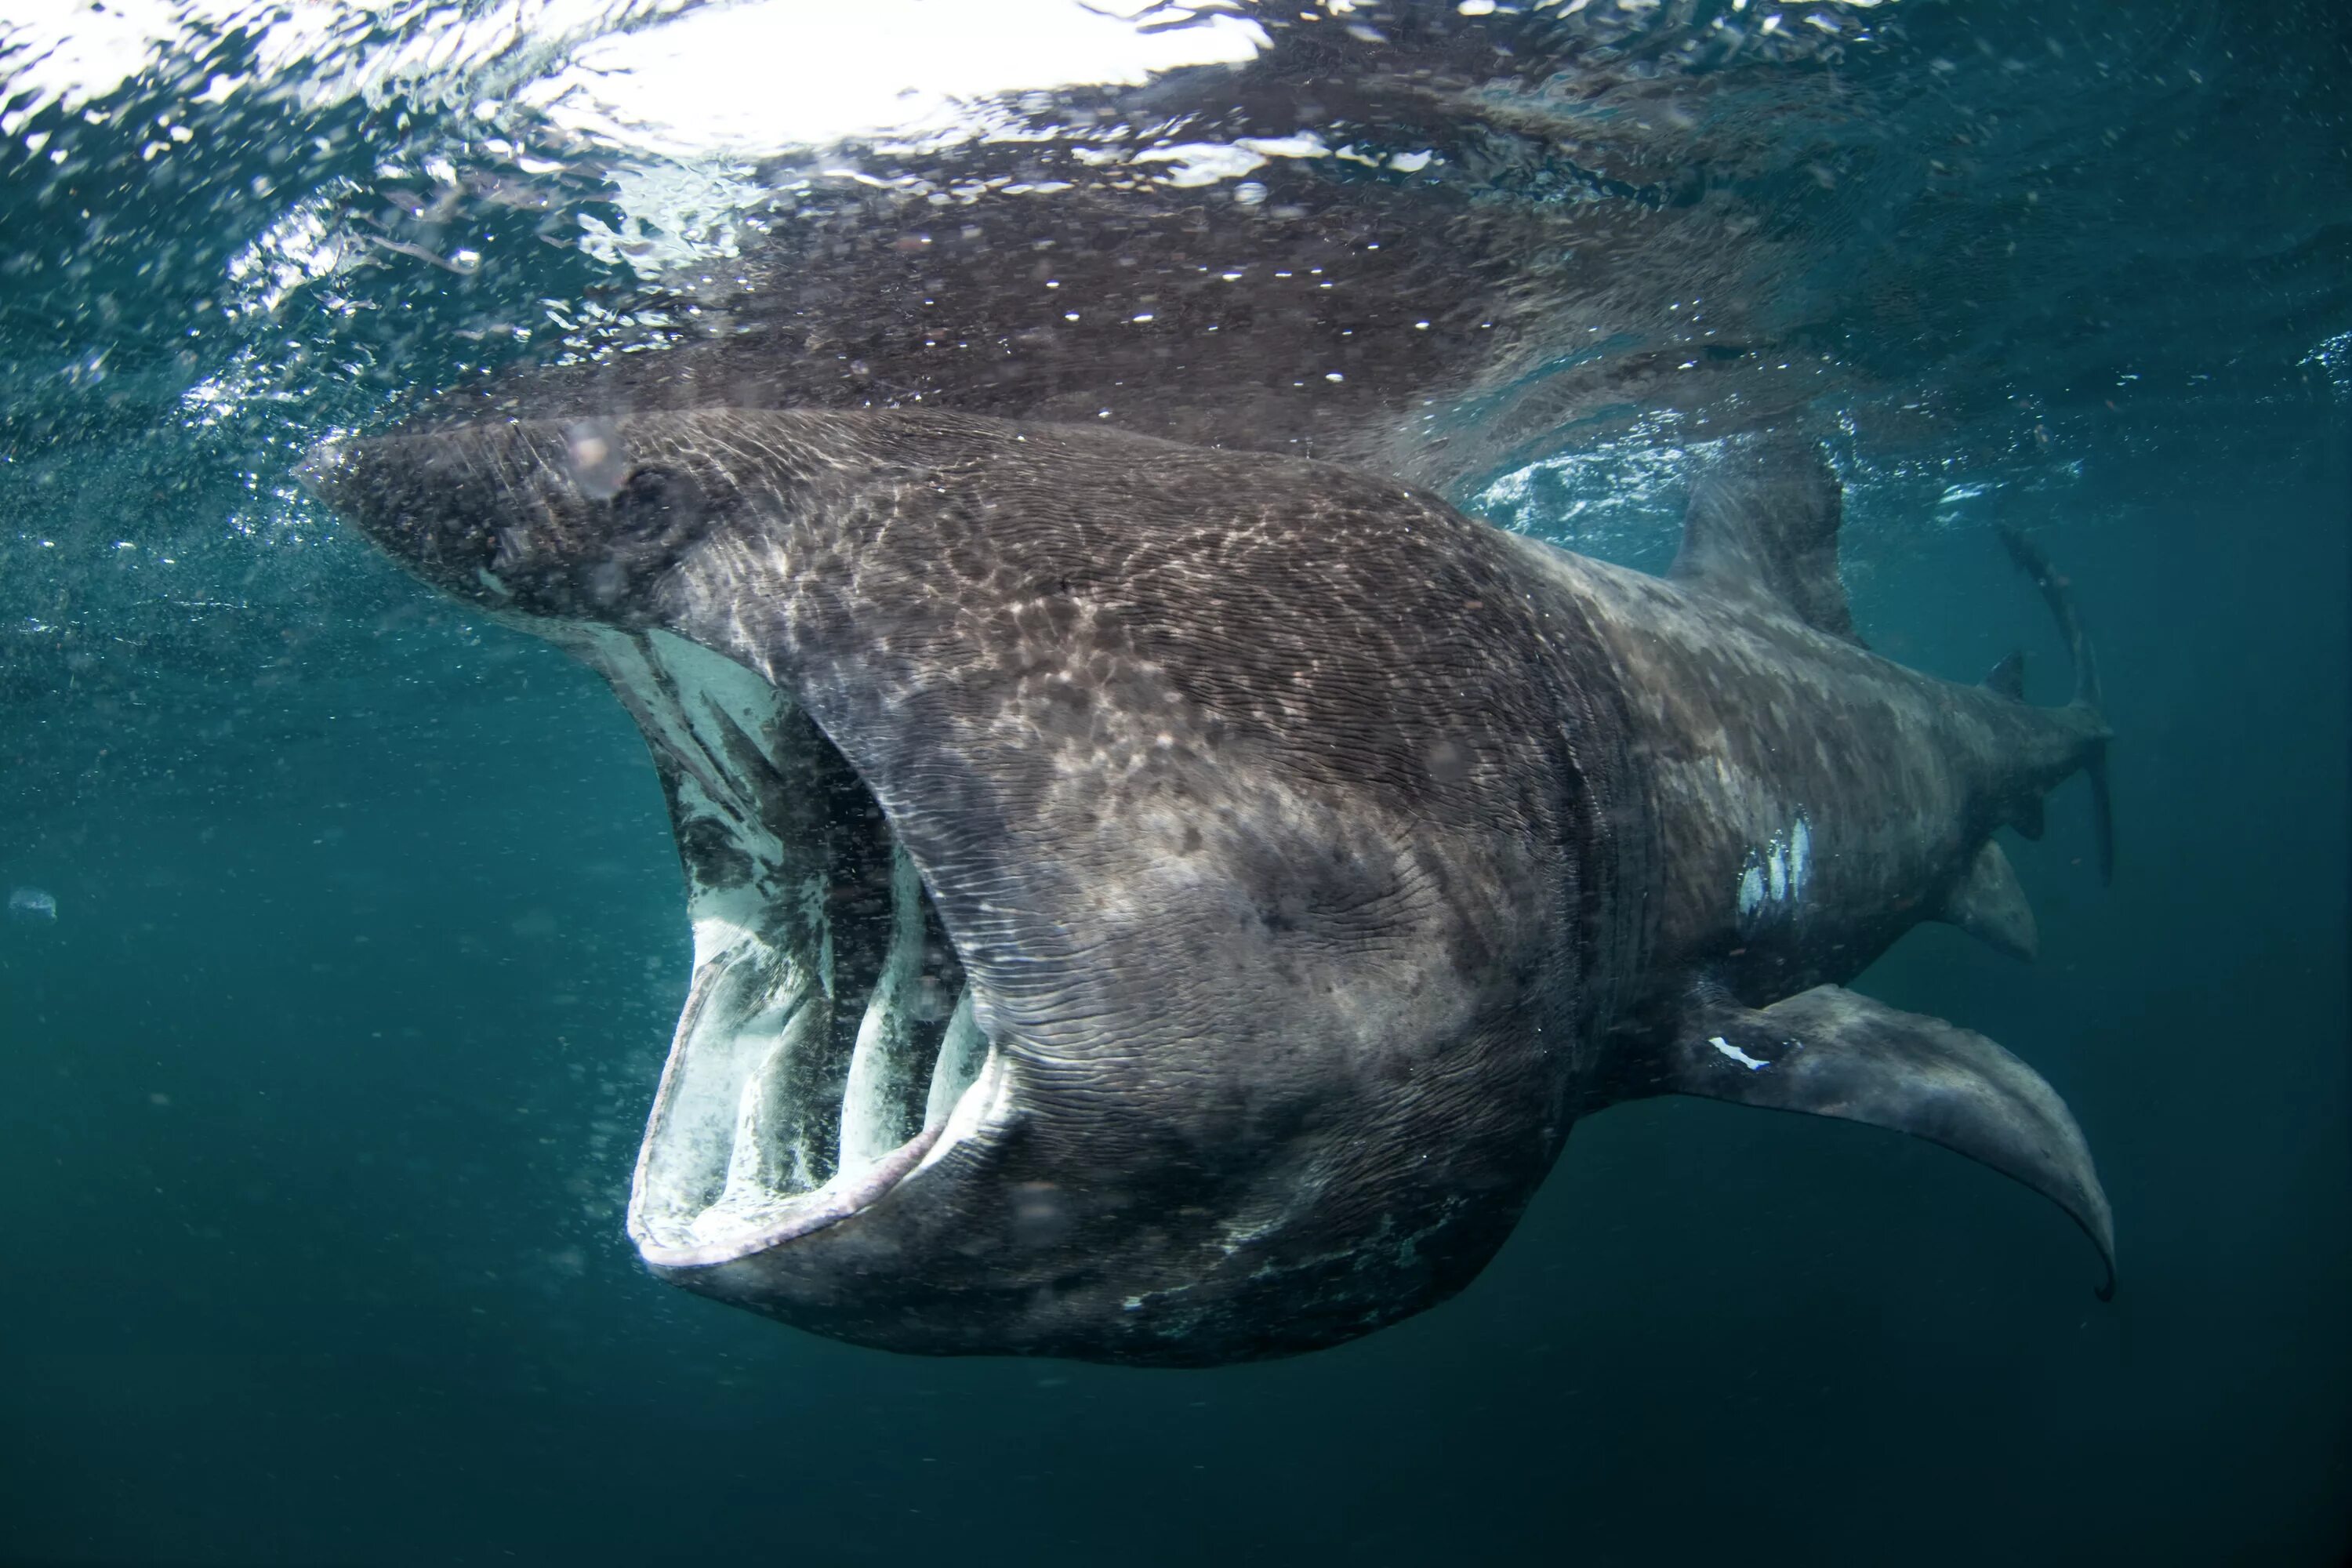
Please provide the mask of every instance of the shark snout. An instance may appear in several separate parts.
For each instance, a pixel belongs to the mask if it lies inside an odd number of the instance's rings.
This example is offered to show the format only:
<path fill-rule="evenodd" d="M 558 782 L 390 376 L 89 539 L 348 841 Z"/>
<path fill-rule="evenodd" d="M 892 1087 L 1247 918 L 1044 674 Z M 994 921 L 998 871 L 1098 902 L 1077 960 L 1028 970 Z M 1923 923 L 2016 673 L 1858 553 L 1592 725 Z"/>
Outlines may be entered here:
<path fill-rule="evenodd" d="M 344 439 L 333 439 L 320 444 L 295 466 L 294 478 L 310 496 L 327 505 L 341 510 L 348 489 L 351 441 Z"/>

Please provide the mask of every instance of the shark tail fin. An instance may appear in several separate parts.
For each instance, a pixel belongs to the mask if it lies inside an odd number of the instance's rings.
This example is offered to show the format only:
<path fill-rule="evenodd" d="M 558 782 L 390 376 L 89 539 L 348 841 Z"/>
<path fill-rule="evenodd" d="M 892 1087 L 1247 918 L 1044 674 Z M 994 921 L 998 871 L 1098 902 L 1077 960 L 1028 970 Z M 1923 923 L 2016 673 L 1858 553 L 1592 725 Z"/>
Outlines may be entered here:
<path fill-rule="evenodd" d="M 2011 561 L 2036 584 L 2067 646 L 2074 679 L 2074 695 L 2067 708 L 2087 723 L 2081 752 L 2075 762 L 2087 777 L 2092 793 L 2097 861 L 2103 883 L 2111 881 L 2115 858 L 2113 816 L 2106 763 L 2107 734 L 2101 713 L 2102 689 L 2095 653 L 2074 605 L 2069 579 L 2055 569 L 2041 548 L 2014 527 L 2001 523 L 1996 528 Z M 2021 697 L 2021 658 L 2013 655 L 2011 659 L 2003 660 L 1985 684 L 2010 696 Z M 2039 810 L 2037 800 L 2032 810 L 2038 823 Z M 2018 689 L 2008 690 L 2004 679 Z"/>
<path fill-rule="evenodd" d="M 2095 653 L 2072 601 L 2071 581 L 2056 570 L 2040 547 L 2014 527 L 2004 523 L 1997 525 L 1999 534 L 2013 563 L 2041 591 L 2069 651 L 2075 681 L 2073 701 L 2095 710 L 2102 705 L 2101 686 Z"/>
<path fill-rule="evenodd" d="M 1704 984 L 1694 990 L 1665 1037 L 1619 1086 L 1620 1099 L 1673 1092 L 1861 1122 L 1938 1142 L 2012 1178 L 2053 1201 L 2092 1239 L 2105 1270 L 2100 1299 L 2111 1298 L 2115 1283 L 2113 1219 L 2086 1142 L 2063 1099 L 2031 1067 L 1984 1036 L 1928 1016 L 1905 1013 L 1833 984 L 1822 985 L 1759 1009 L 1748 1008 L 1717 987 Z"/>
<path fill-rule="evenodd" d="M 2092 744 L 2085 757 L 2084 771 L 2091 788 L 2098 870 L 2103 885 L 2111 884 L 2114 872 L 2115 851 L 2112 805 L 2107 770 L 2107 742 L 2103 739 Z"/>

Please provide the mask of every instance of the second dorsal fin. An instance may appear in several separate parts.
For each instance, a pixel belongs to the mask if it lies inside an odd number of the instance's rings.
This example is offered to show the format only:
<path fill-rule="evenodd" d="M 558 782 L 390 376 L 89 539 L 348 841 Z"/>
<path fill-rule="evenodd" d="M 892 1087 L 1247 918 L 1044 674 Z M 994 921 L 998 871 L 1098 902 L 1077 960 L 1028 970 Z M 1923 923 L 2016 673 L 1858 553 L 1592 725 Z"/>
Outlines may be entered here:
<path fill-rule="evenodd" d="M 1725 597 L 1769 600 L 1819 630 L 1858 642 L 1838 567 L 1838 535 L 1842 516 L 1842 487 L 1816 444 L 1792 437 L 1775 434 L 1727 441 L 1715 462 L 1696 479 L 1686 508 L 1683 542 L 1668 575 Z"/>
<path fill-rule="evenodd" d="M 2024 677 L 2024 655 L 2022 650 L 2014 650 L 2000 660 L 1981 683 L 1985 688 L 1998 694 L 2021 702 L 2025 700 Z"/>

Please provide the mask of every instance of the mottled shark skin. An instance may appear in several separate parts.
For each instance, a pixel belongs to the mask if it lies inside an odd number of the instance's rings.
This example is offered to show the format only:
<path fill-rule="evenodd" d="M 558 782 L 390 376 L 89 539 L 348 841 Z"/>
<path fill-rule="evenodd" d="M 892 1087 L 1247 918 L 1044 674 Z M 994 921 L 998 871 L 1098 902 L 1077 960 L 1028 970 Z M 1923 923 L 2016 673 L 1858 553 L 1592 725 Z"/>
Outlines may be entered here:
<path fill-rule="evenodd" d="M 1695 495 L 1684 559 L 1661 580 L 1496 531 L 1408 484 L 1284 456 L 1213 450 L 1115 432 L 949 414 L 723 411 L 473 426 L 335 446 L 309 466 L 310 484 L 425 582 L 565 645 L 604 673 L 644 727 L 669 797 L 696 925 L 697 971 L 640 1155 L 629 1229 L 664 1279 L 823 1333 L 886 1349 L 1206 1365 L 1341 1342 L 1434 1304 L 1466 1285 L 1510 1232 L 1580 1116 L 1636 1096 L 1678 1091 L 1873 1122 L 1947 1143 L 2047 1194 L 2112 1257 L 2107 1205 L 2074 1119 L 2033 1070 L 1982 1037 L 1841 989 L 1915 922 L 1946 917 L 2021 952 L 2032 925 L 1991 835 L 2105 746 L 2093 691 L 2058 710 L 2024 705 L 2011 672 L 1970 689 L 1900 668 L 1854 641 L 1834 573 L 1838 488 L 1814 454 L 1770 446 L 1739 452 Z"/>

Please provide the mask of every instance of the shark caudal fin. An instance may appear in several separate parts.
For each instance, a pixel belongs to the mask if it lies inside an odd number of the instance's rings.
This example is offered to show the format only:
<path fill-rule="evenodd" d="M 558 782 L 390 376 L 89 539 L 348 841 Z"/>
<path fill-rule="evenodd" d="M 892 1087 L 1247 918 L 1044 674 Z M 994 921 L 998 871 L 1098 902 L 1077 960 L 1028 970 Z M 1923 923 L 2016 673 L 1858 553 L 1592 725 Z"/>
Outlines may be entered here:
<path fill-rule="evenodd" d="M 2040 547 L 2011 525 L 1996 524 L 1997 532 L 2015 565 L 2032 580 L 2042 595 L 2067 646 L 2075 680 L 2073 701 L 2095 709 L 2101 705 L 2101 684 L 2094 649 L 2081 624 L 2071 597 L 2071 582 L 2054 568 Z"/>
<path fill-rule="evenodd" d="M 1901 1012 L 1835 985 L 1822 985 L 1761 1009 L 1750 1009 L 1717 988 L 1703 985 L 1694 992 L 1662 1047 L 1648 1054 L 1621 1089 L 1624 1098 L 1676 1093 L 1856 1121 L 1916 1136 L 1956 1151 L 2020 1182 L 2057 1204 L 2092 1238 L 2105 1270 L 2100 1299 L 2112 1297 L 2115 1278 L 2112 1215 L 2084 1135 L 2062 1099 L 2031 1067 L 1987 1037 L 1931 1016 Z"/>
<path fill-rule="evenodd" d="M 2102 704 L 2102 689 L 2095 651 L 2073 604 L 2070 581 L 2054 568 L 2041 549 L 2012 526 L 1999 524 L 1996 529 L 2011 560 L 2039 588 L 2068 647 L 2075 685 L 2069 709 L 2095 721 Z M 2103 884 L 2112 880 L 2114 863 L 2114 827 L 2106 763 L 2106 740 L 2103 732 L 2086 741 L 2078 762 L 2091 786 L 2097 862 Z M 2021 698 L 2021 657 L 2013 655 L 1996 668 L 1984 684 L 2007 695 Z M 2041 811 L 2037 796 L 2016 826 L 2030 837 L 2039 837 Z"/>

